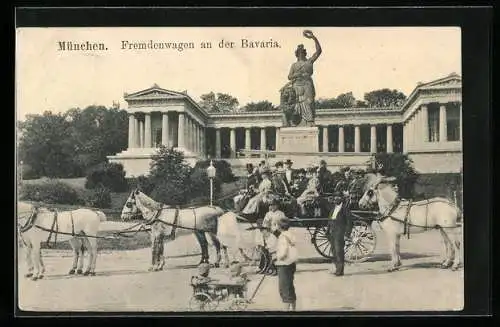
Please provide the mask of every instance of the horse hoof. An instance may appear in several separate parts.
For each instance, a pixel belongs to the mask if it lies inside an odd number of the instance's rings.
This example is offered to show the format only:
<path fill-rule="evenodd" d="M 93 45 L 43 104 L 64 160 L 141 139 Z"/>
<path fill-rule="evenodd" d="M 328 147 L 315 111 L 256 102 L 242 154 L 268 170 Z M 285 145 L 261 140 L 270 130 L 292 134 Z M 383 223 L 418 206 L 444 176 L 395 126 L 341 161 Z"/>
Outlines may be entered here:
<path fill-rule="evenodd" d="M 75 269 L 71 269 L 68 273 L 70 275 L 76 274 L 75 273 Z"/>
<path fill-rule="evenodd" d="M 90 276 L 94 276 L 97 274 L 94 272 L 90 272 L 89 274 Z"/>
<path fill-rule="evenodd" d="M 82 274 L 85 276 L 88 276 L 90 273 L 90 271 L 86 271 Z"/>
<path fill-rule="evenodd" d="M 214 266 L 215 268 L 219 268 L 220 266 L 220 264 L 219 263 L 215 263 Z"/>
<path fill-rule="evenodd" d="M 38 279 L 38 277 L 34 276 L 30 279 L 33 281 L 37 281 Z"/>
<path fill-rule="evenodd" d="M 33 276 L 33 273 L 28 273 L 24 275 L 25 278 L 29 278 Z"/>
<path fill-rule="evenodd" d="M 447 269 L 451 267 L 452 263 L 450 262 L 445 262 L 441 263 L 441 268 L 443 269 Z"/>
<path fill-rule="evenodd" d="M 83 270 L 81 269 L 79 269 L 75 272 L 79 275 L 83 274 Z"/>
<path fill-rule="evenodd" d="M 39 278 L 37 279 L 41 279 L 45 276 L 41 275 L 37 277 Z"/>
<path fill-rule="evenodd" d="M 461 268 L 457 265 L 455 265 L 451 267 L 451 270 L 453 271 L 457 271 Z"/>
<path fill-rule="evenodd" d="M 392 267 L 388 269 L 388 272 L 393 272 L 399 270 L 399 267 Z"/>

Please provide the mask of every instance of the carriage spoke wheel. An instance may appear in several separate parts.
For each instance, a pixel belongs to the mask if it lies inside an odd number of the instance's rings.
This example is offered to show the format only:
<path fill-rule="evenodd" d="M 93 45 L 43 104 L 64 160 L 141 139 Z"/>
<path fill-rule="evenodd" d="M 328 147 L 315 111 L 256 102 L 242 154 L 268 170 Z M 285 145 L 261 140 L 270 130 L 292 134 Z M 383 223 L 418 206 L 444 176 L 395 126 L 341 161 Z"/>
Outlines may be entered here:
<path fill-rule="evenodd" d="M 192 311 L 213 311 L 215 310 L 217 306 L 217 302 L 213 300 L 212 299 L 207 293 L 202 292 L 198 292 L 198 293 L 193 294 L 189 302 L 189 309 Z"/>
<path fill-rule="evenodd" d="M 325 226 L 321 226 L 316 228 L 313 234 L 312 238 L 312 242 L 317 252 L 322 256 L 326 258 L 331 259 L 333 258 L 332 247 L 332 246 L 328 237 L 328 228 Z"/>
<path fill-rule="evenodd" d="M 263 250 L 262 246 L 258 245 L 248 249 L 243 249 L 244 254 L 247 258 L 249 266 L 253 268 L 255 273 L 261 273 L 266 272 L 271 262 L 268 252 Z"/>
<path fill-rule="evenodd" d="M 350 236 L 346 238 L 345 243 L 345 261 L 353 263 L 358 263 L 366 261 L 369 257 L 374 251 L 376 246 L 376 236 L 370 224 L 364 221 L 354 221 L 353 225 L 354 225 Z"/>

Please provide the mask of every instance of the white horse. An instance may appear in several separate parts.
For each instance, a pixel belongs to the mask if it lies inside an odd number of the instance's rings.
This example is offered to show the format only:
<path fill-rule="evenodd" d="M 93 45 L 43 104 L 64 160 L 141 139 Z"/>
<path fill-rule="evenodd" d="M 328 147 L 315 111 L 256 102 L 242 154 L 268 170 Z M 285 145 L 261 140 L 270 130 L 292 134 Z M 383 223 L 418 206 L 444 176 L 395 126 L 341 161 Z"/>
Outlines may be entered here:
<path fill-rule="evenodd" d="M 186 235 L 194 233 L 201 247 L 202 253 L 201 262 L 209 262 L 208 244 L 206 234 L 208 234 L 217 252 L 217 260 L 214 266 L 218 267 L 221 260 L 221 247 L 224 252 L 226 267 L 229 263 L 229 257 L 226 245 L 221 244 L 219 237 L 222 229 L 225 236 L 230 236 L 237 240 L 241 239 L 237 227 L 236 216 L 230 212 L 226 213 L 219 207 L 215 206 L 206 206 L 195 208 L 180 209 L 160 203 L 155 201 L 139 190 L 134 190 L 129 196 L 122 210 L 121 217 L 122 220 L 129 220 L 140 213 L 149 225 L 151 225 L 151 239 L 152 261 L 149 271 L 157 271 L 163 269 L 165 262 L 164 248 L 167 242 L 179 236 Z"/>
<path fill-rule="evenodd" d="M 437 197 L 417 202 L 412 202 L 400 199 L 397 192 L 390 183 L 396 179 L 392 177 L 390 178 L 371 174 L 365 187 L 365 191 L 359 202 L 360 208 L 366 208 L 378 203 L 379 211 L 381 217 L 379 221 L 383 231 L 387 236 L 390 243 L 391 255 L 391 264 L 389 271 L 397 270 L 401 266 L 400 251 L 400 238 L 406 231 L 421 232 L 434 228 L 439 230 L 443 239 L 445 247 L 446 257 L 441 264 L 442 268 L 449 268 L 451 265 L 452 270 L 458 270 L 460 263 L 460 246 L 461 234 L 457 232 L 457 222 L 461 215 L 461 211 L 456 205 L 446 198 Z"/>
<path fill-rule="evenodd" d="M 95 270 L 97 255 L 97 240 L 96 238 L 100 223 L 106 220 L 106 215 L 102 212 L 89 209 L 78 209 L 70 211 L 55 211 L 40 207 L 24 202 L 18 202 L 18 223 L 19 235 L 25 249 L 26 261 L 28 268 L 28 272 L 25 277 L 35 280 L 43 278 L 45 270 L 41 254 L 41 242 L 69 241 L 74 255 L 72 267 L 68 274 L 75 274 L 73 273 L 88 275 L 95 275 Z M 89 252 L 89 260 L 87 268 L 83 274 L 83 257 L 85 247 Z"/>

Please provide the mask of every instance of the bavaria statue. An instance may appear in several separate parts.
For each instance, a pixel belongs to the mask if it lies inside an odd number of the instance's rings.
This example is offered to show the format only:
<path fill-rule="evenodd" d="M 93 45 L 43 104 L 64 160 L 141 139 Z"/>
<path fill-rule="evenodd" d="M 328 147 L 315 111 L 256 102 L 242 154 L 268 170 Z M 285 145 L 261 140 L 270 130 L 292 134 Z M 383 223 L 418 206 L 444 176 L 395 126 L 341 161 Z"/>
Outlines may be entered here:
<path fill-rule="evenodd" d="M 315 87 L 312 79 L 313 71 L 313 64 L 321 54 L 322 50 L 318 40 L 310 30 L 304 30 L 303 34 L 306 38 L 314 40 L 316 51 L 309 59 L 303 44 L 299 44 L 295 52 L 297 60 L 291 67 L 288 77 L 289 81 L 280 91 L 280 107 L 283 112 L 283 127 L 298 126 L 314 126 L 315 110 L 314 106 L 315 94 Z"/>

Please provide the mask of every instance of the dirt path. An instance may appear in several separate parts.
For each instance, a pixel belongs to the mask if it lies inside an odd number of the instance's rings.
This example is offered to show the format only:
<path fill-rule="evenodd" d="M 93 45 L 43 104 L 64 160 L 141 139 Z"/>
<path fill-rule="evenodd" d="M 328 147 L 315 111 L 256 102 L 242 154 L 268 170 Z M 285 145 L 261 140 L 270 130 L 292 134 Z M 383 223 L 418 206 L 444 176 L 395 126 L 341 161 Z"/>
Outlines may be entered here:
<path fill-rule="evenodd" d="M 349 310 L 460 310 L 463 305 L 463 271 L 455 272 L 438 268 L 442 246 L 438 232 L 433 231 L 422 234 L 414 234 L 410 240 L 402 239 L 401 246 L 403 266 L 400 271 L 392 273 L 386 271 L 389 258 L 383 235 L 378 233 L 379 242 L 374 256 L 368 262 L 346 266 L 344 277 L 337 277 L 327 274 L 330 264 L 320 257 L 309 242 L 310 238 L 304 229 L 294 229 L 299 242 L 300 259 L 295 281 L 298 298 L 297 310 L 325 310 L 330 311 Z M 166 270 L 159 272 L 146 272 L 151 258 L 149 249 L 129 251 L 101 251 L 97 263 L 97 275 L 92 277 L 66 276 L 72 261 L 70 252 L 45 250 L 44 255 L 47 270 L 45 279 L 36 282 L 20 277 L 18 285 L 20 309 L 33 311 L 186 311 L 192 292 L 189 282 L 191 276 L 196 273 L 196 265 L 199 260 L 199 249 L 193 236 L 184 236 L 167 245 L 168 261 Z M 248 311 L 281 310 L 282 306 L 279 297 L 276 277 L 266 277 Z M 253 290 L 262 275 L 251 276 L 249 291 Z M 213 274 L 225 274 L 221 268 L 213 270 Z M 24 265 L 20 263 L 20 274 L 25 272 Z M 210 249 L 211 258 L 215 258 L 213 249 Z"/>

